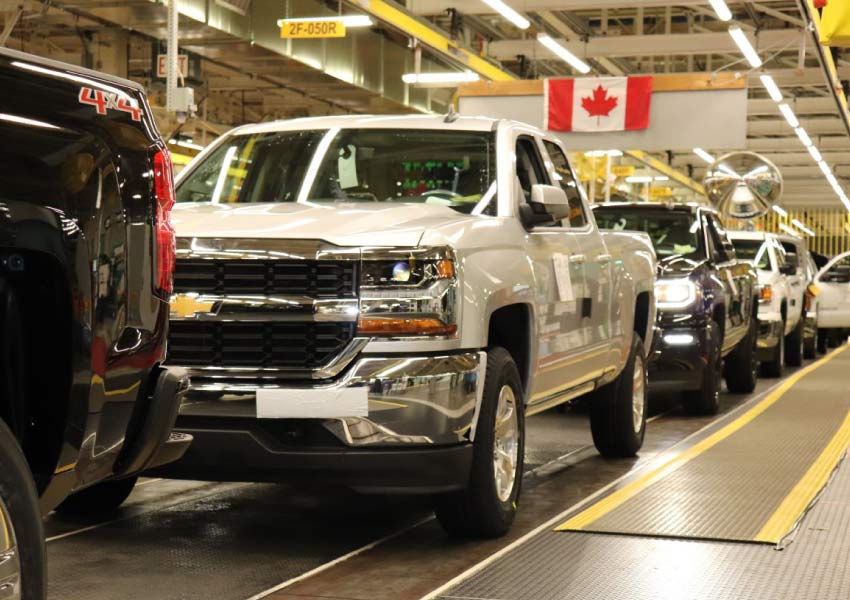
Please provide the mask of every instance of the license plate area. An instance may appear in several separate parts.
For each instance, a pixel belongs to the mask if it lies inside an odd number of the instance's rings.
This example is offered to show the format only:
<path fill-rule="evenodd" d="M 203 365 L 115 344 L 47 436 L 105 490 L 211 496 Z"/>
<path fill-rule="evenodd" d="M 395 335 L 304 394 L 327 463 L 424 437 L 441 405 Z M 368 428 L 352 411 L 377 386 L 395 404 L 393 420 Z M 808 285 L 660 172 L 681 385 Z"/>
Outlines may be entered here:
<path fill-rule="evenodd" d="M 258 389 L 256 393 L 256 410 L 258 418 L 273 419 L 302 418 L 331 418 L 364 417 L 368 416 L 368 390 L 365 386 L 339 389 Z"/>

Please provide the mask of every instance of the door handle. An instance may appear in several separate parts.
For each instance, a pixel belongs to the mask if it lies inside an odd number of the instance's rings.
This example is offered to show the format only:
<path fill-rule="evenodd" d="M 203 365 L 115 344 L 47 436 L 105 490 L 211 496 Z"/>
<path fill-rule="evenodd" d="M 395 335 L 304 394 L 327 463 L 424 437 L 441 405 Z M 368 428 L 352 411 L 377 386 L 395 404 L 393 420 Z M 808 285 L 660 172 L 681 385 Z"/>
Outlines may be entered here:
<path fill-rule="evenodd" d="M 571 255 L 569 259 L 569 262 L 575 264 L 584 264 L 586 260 L 586 258 L 584 254 L 574 254 L 576 255 Z"/>
<path fill-rule="evenodd" d="M 597 256 L 597 263 L 602 265 L 607 264 L 612 260 L 612 256 L 609 254 L 601 254 Z"/>

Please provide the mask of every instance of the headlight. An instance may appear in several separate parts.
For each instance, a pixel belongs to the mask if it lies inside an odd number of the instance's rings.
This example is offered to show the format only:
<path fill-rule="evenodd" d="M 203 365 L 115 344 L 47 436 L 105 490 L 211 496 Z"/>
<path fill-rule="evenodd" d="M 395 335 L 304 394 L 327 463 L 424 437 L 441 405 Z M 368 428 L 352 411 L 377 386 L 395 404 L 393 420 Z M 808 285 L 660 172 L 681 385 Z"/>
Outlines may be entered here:
<path fill-rule="evenodd" d="M 360 283 L 361 296 L 358 333 L 362 335 L 398 337 L 421 336 L 454 336 L 457 331 L 456 308 L 456 292 L 457 284 L 454 255 L 450 248 L 442 248 L 418 249 L 377 249 L 364 252 Z"/>
<path fill-rule="evenodd" d="M 687 279 L 682 279 L 664 280 L 662 279 L 657 281 L 655 285 L 656 300 L 658 308 L 684 308 L 696 301 L 698 292 L 697 287 L 693 282 Z"/>

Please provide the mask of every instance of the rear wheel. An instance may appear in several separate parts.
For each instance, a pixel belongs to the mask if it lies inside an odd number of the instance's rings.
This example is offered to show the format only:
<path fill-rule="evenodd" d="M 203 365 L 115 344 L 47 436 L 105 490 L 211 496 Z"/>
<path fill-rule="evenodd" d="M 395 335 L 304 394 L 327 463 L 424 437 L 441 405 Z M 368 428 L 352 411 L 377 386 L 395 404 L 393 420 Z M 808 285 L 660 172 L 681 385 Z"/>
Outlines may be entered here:
<path fill-rule="evenodd" d="M 647 399 L 647 379 L 646 362 L 643 344 L 640 338 L 635 334 L 627 362 L 623 370 L 614 381 L 592 392 L 590 411 L 592 436 L 597 449 L 604 457 L 631 457 L 636 455 L 643 443 L 646 425 Z"/>
<path fill-rule="evenodd" d="M 14 436 L 6 425 L 0 420 L 0 600 L 43 600 L 46 596 L 46 582 L 44 533 L 36 489 L 26 461 Z"/>
<path fill-rule="evenodd" d="M 824 329 L 818 328 L 817 352 L 821 354 L 825 354 L 828 350 L 828 331 Z"/>
<path fill-rule="evenodd" d="M 496 537 L 506 533 L 514 520 L 520 495 L 524 460 L 524 407 L 522 387 L 518 370 L 510 354 L 504 348 L 494 347 L 488 351 L 487 365 L 482 402 L 475 435 L 471 473 L 466 489 L 436 497 L 434 507 L 436 515 L 442 526 L 450 535 L 469 537 Z"/>
<path fill-rule="evenodd" d="M 776 345 L 773 349 L 769 360 L 762 363 L 762 371 L 765 376 L 777 378 L 782 376 L 784 371 L 784 366 L 783 362 L 784 354 L 785 336 L 784 334 L 785 322 L 783 318 L 780 327 L 780 334 Z"/>
<path fill-rule="evenodd" d="M 793 330 L 786 336 L 785 345 L 785 363 L 790 366 L 801 366 L 803 361 L 804 347 L 804 318 L 802 315 Z"/>
<path fill-rule="evenodd" d="M 758 371 L 759 367 L 757 353 L 758 323 L 757 318 L 753 314 L 746 336 L 741 340 L 736 348 L 726 358 L 724 368 L 725 377 L 728 390 L 733 393 L 750 393 L 755 389 L 758 379 Z"/>
<path fill-rule="evenodd" d="M 122 479 L 105 481 L 94 485 L 79 492 L 73 494 L 64 500 L 56 509 L 58 513 L 67 515 L 80 516 L 95 516 L 108 514 L 118 509 L 131 493 L 138 479 L 138 475 Z"/>
<path fill-rule="evenodd" d="M 710 334 L 707 352 L 707 361 L 703 368 L 702 379 L 700 389 L 695 391 L 685 391 L 683 397 L 683 402 L 687 411 L 692 414 L 699 414 L 714 415 L 720 410 L 719 398 L 721 389 L 722 369 L 721 342 L 719 338 L 719 326 L 712 321 L 709 327 Z"/>
<path fill-rule="evenodd" d="M 814 327 L 812 335 L 804 339 L 804 359 L 814 359 L 817 355 L 819 340 L 819 331 L 817 327 Z"/>

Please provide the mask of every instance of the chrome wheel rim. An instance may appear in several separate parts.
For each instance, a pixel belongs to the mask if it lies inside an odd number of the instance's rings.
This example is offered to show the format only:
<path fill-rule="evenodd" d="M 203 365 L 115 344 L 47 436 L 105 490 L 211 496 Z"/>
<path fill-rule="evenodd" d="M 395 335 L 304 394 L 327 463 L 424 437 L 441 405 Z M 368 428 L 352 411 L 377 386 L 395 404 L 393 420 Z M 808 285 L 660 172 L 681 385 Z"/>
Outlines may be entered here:
<path fill-rule="evenodd" d="M 0 600 L 20 600 L 22 595 L 21 588 L 21 567 L 16 538 L 10 514 L 4 501 L 0 497 Z"/>
<path fill-rule="evenodd" d="M 634 362 L 633 385 L 633 401 L 632 399 L 633 424 L 635 433 L 640 433 L 643 426 L 645 406 L 645 378 L 643 361 L 636 357 Z"/>
<path fill-rule="evenodd" d="M 508 385 L 504 385 L 499 393 L 496 413 L 493 460 L 496 493 L 501 502 L 507 502 L 511 497 L 515 483 L 519 452 L 520 436 L 516 396 L 512 388 Z"/>

